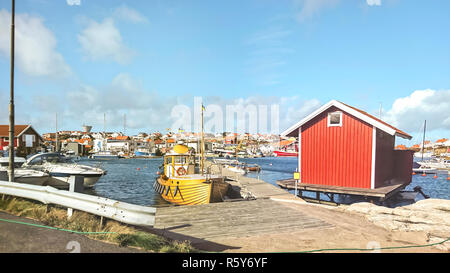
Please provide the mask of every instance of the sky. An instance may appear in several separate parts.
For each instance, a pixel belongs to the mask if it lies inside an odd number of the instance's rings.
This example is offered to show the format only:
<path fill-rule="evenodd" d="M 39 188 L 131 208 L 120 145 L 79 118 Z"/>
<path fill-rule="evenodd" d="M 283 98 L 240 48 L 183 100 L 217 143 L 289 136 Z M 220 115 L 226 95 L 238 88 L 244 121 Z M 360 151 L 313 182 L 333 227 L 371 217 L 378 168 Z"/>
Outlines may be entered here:
<path fill-rule="evenodd" d="M 190 0 L 128 0 L 16 0 L 15 44 L 15 102 L 16 124 L 31 124 L 40 134 L 55 131 L 57 114 L 59 130 L 81 130 L 82 124 L 93 125 L 93 131 L 123 131 L 127 134 L 178 129 L 194 130 L 199 111 L 193 110 L 196 97 L 206 106 L 205 121 L 212 120 L 219 112 L 224 126 L 209 126 L 209 132 L 223 130 L 227 122 L 239 122 L 239 115 L 227 115 L 226 106 L 253 107 L 277 106 L 277 121 L 271 119 L 272 110 L 257 113 L 262 115 L 268 113 L 268 130 L 283 131 L 328 101 L 335 99 L 379 117 L 381 107 L 381 118 L 413 136 L 411 141 L 399 140 L 403 144 L 419 143 L 422 139 L 423 123 L 427 119 L 427 139 L 450 138 L 450 1 L 380 0 L 233 0 L 226 1 Z M 11 0 L 0 1 L 0 123 L 7 124 L 10 83 L 10 58 Z M 185 124 L 180 126 L 180 110 L 190 111 Z M 264 128 L 257 127 L 251 130 L 262 133 Z"/>

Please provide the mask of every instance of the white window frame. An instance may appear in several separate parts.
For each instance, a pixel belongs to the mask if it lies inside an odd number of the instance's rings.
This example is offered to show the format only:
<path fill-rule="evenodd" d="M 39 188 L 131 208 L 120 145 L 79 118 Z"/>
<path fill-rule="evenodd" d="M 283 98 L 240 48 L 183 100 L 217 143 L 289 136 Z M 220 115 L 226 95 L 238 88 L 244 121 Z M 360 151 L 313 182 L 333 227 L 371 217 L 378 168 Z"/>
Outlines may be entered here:
<path fill-rule="evenodd" d="M 327 118 L 327 126 L 329 127 L 333 127 L 337 126 L 342 127 L 342 111 L 335 111 L 333 112 L 329 112 Z M 331 124 L 330 119 L 330 118 L 332 114 L 339 114 L 339 124 Z"/>

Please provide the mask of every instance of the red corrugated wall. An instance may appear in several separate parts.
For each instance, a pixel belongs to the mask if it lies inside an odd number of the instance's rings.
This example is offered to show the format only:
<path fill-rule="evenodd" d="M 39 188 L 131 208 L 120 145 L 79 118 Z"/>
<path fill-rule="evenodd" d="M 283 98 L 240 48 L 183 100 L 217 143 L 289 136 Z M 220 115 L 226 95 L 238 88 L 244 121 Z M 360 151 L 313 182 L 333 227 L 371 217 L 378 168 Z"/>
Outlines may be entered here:
<path fill-rule="evenodd" d="M 301 143 L 301 183 L 326 185 L 361 188 L 371 188 L 372 138 L 372 126 L 344 112 L 343 113 L 342 127 L 327 127 L 327 113 L 338 110 L 332 107 L 302 126 Z"/>

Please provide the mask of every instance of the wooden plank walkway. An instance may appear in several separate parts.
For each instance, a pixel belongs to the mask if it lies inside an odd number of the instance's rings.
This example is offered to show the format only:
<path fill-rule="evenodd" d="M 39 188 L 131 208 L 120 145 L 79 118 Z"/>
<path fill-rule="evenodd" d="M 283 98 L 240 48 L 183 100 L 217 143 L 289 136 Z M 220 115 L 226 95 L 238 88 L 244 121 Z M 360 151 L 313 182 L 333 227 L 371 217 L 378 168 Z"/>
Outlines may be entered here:
<path fill-rule="evenodd" d="M 334 193 L 341 194 L 356 195 L 381 198 L 379 200 L 383 200 L 387 199 L 402 189 L 407 185 L 403 184 L 396 184 L 388 185 L 374 189 L 367 189 L 357 188 L 343 187 L 324 185 L 310 184 L 302 183 L 298 183 L 298 190 L 301 190 L 319 192 Z M 295 190 L 295 179 L 287 179 L 285 180 L 278 180 L 277 184 L 282 188 L 290 190 Z"/>
<path fill-rule="evenodd" d="M 325 222 L 283 205 L 282 203 L 268 199 L 257 199 L 259 200 L 215 203 L 205 205 L 166 207 L 158 208 L 156 215 L 156 219 L 154 228 L 164 230 L 168 230 L 172 233 L 176 233 L 200 239 L 214 241 L 214 239 L 237 237 L 245 237 L 251 235 L 255 235 L 271 233 L 279 233 L 311 228 L 327 228 L 333 226 Z"/>

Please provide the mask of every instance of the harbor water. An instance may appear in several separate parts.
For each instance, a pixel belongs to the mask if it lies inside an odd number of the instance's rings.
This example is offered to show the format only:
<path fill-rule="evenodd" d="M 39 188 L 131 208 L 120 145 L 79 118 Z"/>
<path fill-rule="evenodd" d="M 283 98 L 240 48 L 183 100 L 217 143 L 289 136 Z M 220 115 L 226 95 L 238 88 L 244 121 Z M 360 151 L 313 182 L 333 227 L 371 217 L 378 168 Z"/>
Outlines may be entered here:
<path fill-rule="evenodd" d="M 83 158 L 78 163 L 88 165 L 101 167 L 107 171 L 107 175 L 101 177 L 90 193 L 100 196 L 139 205 L 154 206 L 160 206 L 169 205 L 154 191 L 152 186 L 157 176 L 156 173 L 163 162 L 162 158 L 141 158 L 104 160 L 100 161 Z M 255 164 L 258 164 L 262 169 L 259 173 L 253 172 L 246 174 L 250 177 L 258 178 L 268 183 L 275 185 L 277 180 L 292 178 L 293 174 L 297 167 L 297 159 L 292 157 L 264 157 L 262 158 L 240 158 L 239 161 Z M 447 171 L 439 171 L 436 179 L 433 174 L 428 174 L 424 176 L 417 174 L 413 176 L 411 184 L 405 188 L 412 191 L 414 187 L 420 186 L 423 192 L 433 198 L 450 199 L 450 180 L 447 180 Z M 417 201 L 424 198 L 419 194 L 416 199 Z"/>

